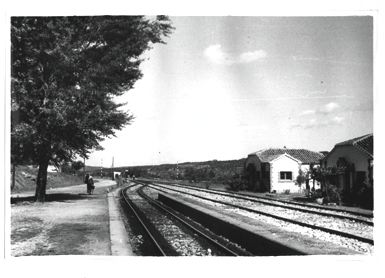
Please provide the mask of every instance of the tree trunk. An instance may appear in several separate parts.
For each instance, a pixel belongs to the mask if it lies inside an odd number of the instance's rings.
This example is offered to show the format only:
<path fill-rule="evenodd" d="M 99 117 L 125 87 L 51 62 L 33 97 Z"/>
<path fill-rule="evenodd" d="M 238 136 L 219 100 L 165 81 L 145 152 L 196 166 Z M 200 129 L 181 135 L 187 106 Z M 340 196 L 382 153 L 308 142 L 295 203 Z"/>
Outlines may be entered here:
<path fill-rule="evenodd" d="M 16 167 L 15 162 L 12 166 L 12 179 L 11 190 L 13 190 L 15 186 L 15 181 Z"/>
<path fill-rule="evenodd" d="M 46 191 L 47 177 L 47 172 L 49 161 L 50 160 L 43 160 L 39 163 L 39 167 L 38 174 L 36 183 L 35 200 L 35 201 L 40 202 L 44 202 L 45 200 Z"/>

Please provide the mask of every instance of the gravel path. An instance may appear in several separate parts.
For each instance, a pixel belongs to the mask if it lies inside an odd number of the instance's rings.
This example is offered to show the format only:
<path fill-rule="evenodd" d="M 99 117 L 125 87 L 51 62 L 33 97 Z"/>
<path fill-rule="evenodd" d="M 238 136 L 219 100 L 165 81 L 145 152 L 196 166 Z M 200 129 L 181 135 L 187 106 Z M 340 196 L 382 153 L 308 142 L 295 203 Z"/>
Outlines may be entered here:
<path fill-rule="evenodd" d="M 58 188 L 47 191 L 47 201 L 44 203 L 37 203 L 29 201 L 33 196 L 25 193 L 18 198 L 14 196 L 13 204 L 11 206 L 11 256 L 52 255 L 110 255 L 109 219 L 106 195 L 107 188 L 115 184 L 114 181 L 105 180 L 95 184 L 96 188 L 94 195 L 87 195 L 85 185 Z"/>

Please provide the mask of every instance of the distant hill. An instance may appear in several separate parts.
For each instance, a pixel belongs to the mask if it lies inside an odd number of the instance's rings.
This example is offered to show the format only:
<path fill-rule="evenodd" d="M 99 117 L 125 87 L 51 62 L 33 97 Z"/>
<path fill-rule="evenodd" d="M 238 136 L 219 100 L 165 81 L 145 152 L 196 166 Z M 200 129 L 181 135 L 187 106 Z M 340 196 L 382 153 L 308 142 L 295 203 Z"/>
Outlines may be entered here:
<path fill-rule="evenodd" d="M 86 168 L 85 171 L 88 172 L 100 171 L 102 169 L 108 169 L 110 168 L 106 168 L 98 166 L 87 166 L 86 164 Z M 79 171 L 78 169 L 78 172 L 83 172 L 83 168 L 82 167 Z"/>
<path fill-rule="evenodd" d="M 224 182 L 232 178 L 233 176 L 242 174 L 245 161 L 245 159 L 243 158 L 238 160 L 231 160 L 221 161 L 215 160 L 200 162 L 187 162 L 176 164 L 149 165 L 139 166 L 132 166 L 109 168 L 103 168 L 104 175 L 105 174 L 109 173 L 110 176 L 113 171 L 122 172 L 126 172 L 130 175 L 134 175 L 137 177 L 156 178 L 167 179 L 178 179 L 194 181 L 205 181 Z M 100 175 L 100 167 L 95 167 L 94 175 Z"/>

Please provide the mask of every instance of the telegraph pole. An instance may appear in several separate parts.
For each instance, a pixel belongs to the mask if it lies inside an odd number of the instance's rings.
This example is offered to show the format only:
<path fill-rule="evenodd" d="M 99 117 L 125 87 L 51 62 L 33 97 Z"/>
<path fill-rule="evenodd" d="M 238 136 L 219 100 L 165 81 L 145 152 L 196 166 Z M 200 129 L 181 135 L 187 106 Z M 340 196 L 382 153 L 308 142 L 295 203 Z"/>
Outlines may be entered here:
<path fill-rule="evenodd" d="M 113 155 L 112 160 L 111 170 L 112 172 L 112 180 L 115 180 L 114 171 L 114 157 Z"/>
<path fill-rule="evenodd" d="M 83 165 L 84 163 L 83 172 L 83 181 L 85 178 L 85 172 L 86 166 L 85 161 L 85 157 L 83 157 Z"/>
<path fill-rule="evenodd" d="M 101 178 L 103 176 L 102 172 L 103 168 L 103 158 L 101 158 L 101 163 L 100 174 Z"/>

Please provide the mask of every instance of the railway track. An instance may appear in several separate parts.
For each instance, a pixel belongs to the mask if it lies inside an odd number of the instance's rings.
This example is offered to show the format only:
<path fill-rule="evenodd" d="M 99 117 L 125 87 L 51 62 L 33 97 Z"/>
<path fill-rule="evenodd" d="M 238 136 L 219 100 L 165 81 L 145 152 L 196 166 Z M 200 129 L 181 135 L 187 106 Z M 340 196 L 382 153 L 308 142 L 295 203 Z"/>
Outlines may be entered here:
<path fill-rule="evenodd" d="M 198 187 L 183 185 L 177 183 L 165 182 L 161 181 L 159 184 L 171 185 L 176 187 L 189 189 L 197 191 L 211 193 L 223 196 L 230 196 L 242 200 L 252 201 L 264 204 L 301 211 L 303 212 L 314 213 L 320 215 L 329 216 L 337 218 L 346 219 L 364 223 L 368 225 L 373 226 L 373 213 L 363 213 L 354 211 L 350 211 L 331 207 L 327 207 L 314 204 L 307 204 L 293 201 L 283 200 L 278 200 L 273 198 L 258 196 L 253 195 L 245 193 L 237 193 L 227 192 L 219 190 L 199 188 Z M 147 183 L 150 181 L 142 180 L 143 182 Z"/>
<path fill-rule="evenodd" d="M 335 216 L 334 214 L 301 209 L 295 207 L 278 205 L 275 203 L 270 204 L 265 201 L 261 202 L 244 196 L 234 196 L 220 192 L 215 192 L 199 189 L 183 187 L 178 187 L 156 183 L 149 185 L 156 189 L 168 193 L 173 192 L 182 196 L 190 196 L 208 202 L 213 202 L 220 205 L 252 213 L 257 214 L 309 228 L 314 229 L 334 235 L 371 245 L 375 244 L 372 238 L 373 232 L 373 224 L 368 220 L 351 216 L 343 217 L 340 215 Z"/>
<path fill-rule="evenodd" d="M 162 241 L 158 238 L 161 238 L 159 234 L 155 229 L 149 222 L 142 213 L 132 199 L 127 196 L 130 194 L 126 193 L 138 185 L 134 185 L 125 188 L 121 192 L 122 199 L 124 202 L 124 204 L 129 211 L 129 213 L 132 213 L 135 217 L 142 229 L 141 233 L 146 237 L 144 241 L 150 244 L 149 250 L 151 250 L 149 255 L 158 256 L 166 256 L 170 253 L 166 251 L 171 248 L 164 246 L 164 242 L 159 242 Z"/>
<path fill-rule="evenodd" d="M 125 201 L 132 212 L 136 217 L 138 221 L 143 228 L 148 238 L 153 244 L 154 255 L 168 256 L 189 255 L 241 256 L 247 256 L 252 254 L 228 242 L 222 238 L 206 230 L 198 224 L 190 220 L 184 218 L 149 196 L 151 192 L 145 193 L 144 185 L 134 185 L 124 189 L 122 194 Z"/>

